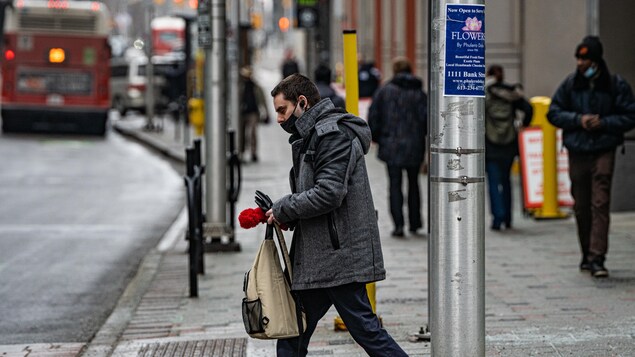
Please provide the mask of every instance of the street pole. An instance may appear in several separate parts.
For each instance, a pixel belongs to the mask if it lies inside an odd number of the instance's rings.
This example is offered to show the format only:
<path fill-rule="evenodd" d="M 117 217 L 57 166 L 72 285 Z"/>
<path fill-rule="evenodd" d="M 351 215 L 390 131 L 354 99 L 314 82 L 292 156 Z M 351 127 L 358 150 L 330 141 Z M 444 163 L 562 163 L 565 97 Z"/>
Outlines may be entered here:
<path fill-rule="evenodd" d="M 209 21 L 211 33 L 211 46 L 205 47 L 204 78 L 205 146 L 206 166 L 205 170 L 206 190 L 206 222 L 204 226 L 205 236 L 212 238 L 212 243 L 220 242 L 221 237 L 227 234 L 226 207 L 227 200 L 226 175 L 226 100 L 225 92 L 226 76 L 225 66 L 226 56 L 226 13 L 225 0 L 209 0 Z"/>
<path fill-rule="evenodd" d="M 313 75 L 313 72 L 316 66 L 314 62 L 315 62 L 315 49 L 314 32 L 314 28 L 306 28 L 305 30 L 306 40 L 305 38 L 306 71 L 306 76 L 312 80 L 316 80 Z"/>
<path fill-rule="evenodd" d="M 431 347 L 432 356 L 485 356 L 484 279 L 484 154 L 485 17 L 484 0 L 432 0 L 430 31 L 431 35 L 430 50 L 431 56 L 429 116 L 430 150 L 430 220 L 431 232 L 429 250 L 429 292 Z"/>
<path fill-rule="evenodd" d="M 238 130 L 242 130 L 240 123 L 240 116 L 239 107 L 240 103 L 239 66 L 240 68 L 238 50 L 239 46 L 240 18 L 240 0 L 231 0 L 230 15 L 230 19 L 231 35 L 228 44 L 228 52 L 229 74 L 230 78 L 229 82 L 230 88 L 229 92 L 230 96 L 230 112 L 231 114 L 229 126 L 236 134 L 236 146 L 239 151 L 239 157 L 241 153 L 239 149 L 243 147 L 242 138 Z"/>
<path fill-rule="evenodd" d="M 147 6 L 146 17 L 146 33 L 145 50 L 147 58 L 146 71 L 146 89 L 145 93 L 146 97 L 146 116 L 147 120 L 146 125 L 146 130 L 153 130 L 155 129 L 153 121 L 154 119 L 155 100 L 154 95 L 154 72 L 152 60 L 153 49 L 152 42 L 152 33 L 151 24 L 154 12 L 154 6 L 152 0 L 148 0 L 146 6 Z"/>

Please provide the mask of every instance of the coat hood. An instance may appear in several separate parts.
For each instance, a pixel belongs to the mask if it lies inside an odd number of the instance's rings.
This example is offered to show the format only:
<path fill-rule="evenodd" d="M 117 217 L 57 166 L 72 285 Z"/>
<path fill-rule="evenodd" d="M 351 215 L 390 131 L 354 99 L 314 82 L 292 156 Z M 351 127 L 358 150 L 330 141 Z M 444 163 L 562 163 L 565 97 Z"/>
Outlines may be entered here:
<path fill-rule="evenodd" d="M 306 138 L 314 127 L 319 134 L 322 128 L 326 128 L 335 125 L 339 122 L 351 130 L 359 139 L 365 154 L 368 153 L 371 142 L 371 131 L 365 120 L 347 112 L 343 109 L 335 108 L 332 102 L 329 98 L 325 98 L 309 109 L 296 121 L 296 128 L 301 138 Z M 291 137 L 291 142 L 298 138 Z"/>
<path fill-rule="evenodd" d="M 402 88 L 407 89 L 412 89 L 421 90 L 423 87 L 422 82 L 420 79 L 409 73 L 398 73 L 391 79 L 390 83 Z"/>

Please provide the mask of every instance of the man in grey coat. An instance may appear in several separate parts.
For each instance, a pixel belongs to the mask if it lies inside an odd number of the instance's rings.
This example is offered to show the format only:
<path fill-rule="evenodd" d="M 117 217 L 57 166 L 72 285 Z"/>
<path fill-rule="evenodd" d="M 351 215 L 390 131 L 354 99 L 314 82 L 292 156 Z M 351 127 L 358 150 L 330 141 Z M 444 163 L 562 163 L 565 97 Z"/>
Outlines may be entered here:
<path fill-rule="evenodd" d="M 333 304 L 336 308 L 354 339 L 371 356 L 407 356 L 381 325 L 370 304 L 364 284 L 385 279 L 385 272 L 376 217 L 364 156 L 370 147 L 371 135 L 369 128 L 364 120 L 335 107 L 328 98 L 322 100 L 314 83 L 301 74 L 294 74 L 281 81 L 271 92 L 278 122 L 291 136 L 289 140 L 292 148 L 293 167 L 290 173 L 291 193 L 279 199 L 267 213 L 270 223 L 276 221 L 295 228 L 291 249 L 293 288 L 307 317 L 307 329 L 300 337 L 279 340 L 277 346 L 278 356 L 306 356 L 309 340 L 319 321 Z"/>

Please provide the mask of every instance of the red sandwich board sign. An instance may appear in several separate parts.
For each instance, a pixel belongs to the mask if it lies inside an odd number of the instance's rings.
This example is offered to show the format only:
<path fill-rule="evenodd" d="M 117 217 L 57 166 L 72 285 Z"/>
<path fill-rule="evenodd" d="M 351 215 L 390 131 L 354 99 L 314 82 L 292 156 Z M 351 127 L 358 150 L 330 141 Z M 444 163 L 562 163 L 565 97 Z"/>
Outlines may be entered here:
<path fill-rule="evenodd" d="M 543 201 L 543 134 L 541 129 L 533 127 L 522 130 L 519 135 L 520 163 L 521 163 L 522 179 L 524 204 L 525 208 L 532 209 L 542 207 Z M 557 130 L 557 164 L 558 200 L 559 206 L 573 206 L 573 199 L 570 193 L 571 184 L 568 172 L 568 152 L 562 145 L 562 130 Z"/>

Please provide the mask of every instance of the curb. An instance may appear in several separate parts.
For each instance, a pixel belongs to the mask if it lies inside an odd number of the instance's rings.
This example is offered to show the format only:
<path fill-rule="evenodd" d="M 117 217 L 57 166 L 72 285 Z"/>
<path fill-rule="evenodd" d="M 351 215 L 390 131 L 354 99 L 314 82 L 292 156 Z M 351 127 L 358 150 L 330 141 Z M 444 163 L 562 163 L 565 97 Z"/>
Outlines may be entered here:
<path fill-rule="evenodd" d="M 111 355 L 119 341 L 120 337 L 129 323 L 144 294 L 145 294 L 154 279 L 163 259 L 163 254 L 154 249 L 145 256 L 135 276 L 128 285 L 119 300 L 115 308 L 99 331 L 79 356 L 102 357 L 106 357 Z"/>
<path fill-rule="evenodd" d="M 183 232 L 187 223 L 184 218 L 185 207 L 163 236 L 157 245 L 143 259 L 134 278 L 130 282 L 119 299 L 116 306 L 106 321 L 80 354 L 80 356 L 101 357 L 111 356 L 119 342 L 120 338 L 130 321 L 142 298 L 155 278 L 164 257 L 165 252 L 175 241 L 176 232 Z M 185 154 L 176 151 L 150 135 L 124 126 L 114 122 L 112 127 L 119 133 L 153 149 L 170 159 L 185 163 Z"/>
<path fill-rule="evenodd" d="M 165 156 L 173 160 L 184 163 L 185 161 L 185 152 L 176 149 L 167 145 L 159 139 L 155 138 L 149 133 L 126 127 L 126 125 L 122 125 L 118 122 L 112 123 L 112 128 L 119 133 L 129 138 L 131 138 L 142 144 L 150 147 Z"/>

